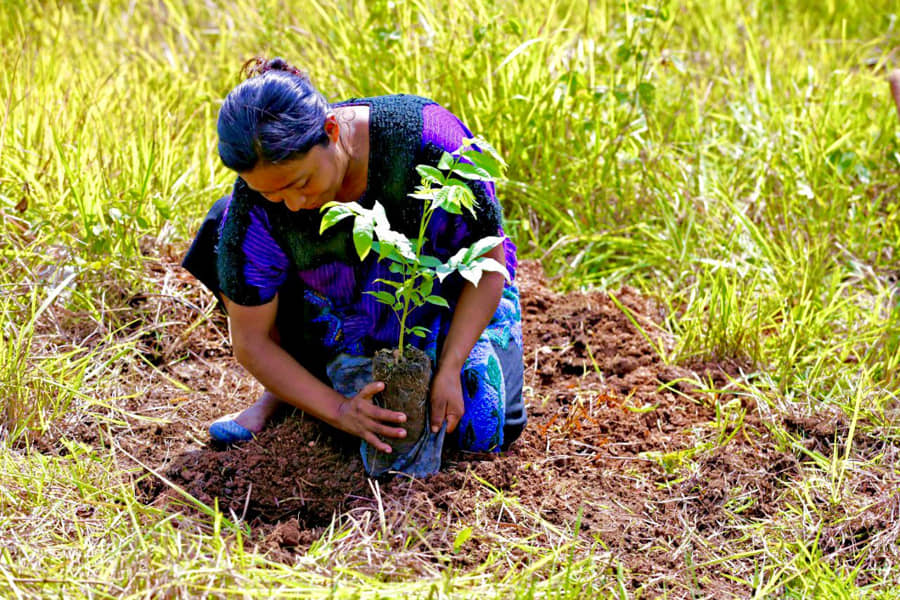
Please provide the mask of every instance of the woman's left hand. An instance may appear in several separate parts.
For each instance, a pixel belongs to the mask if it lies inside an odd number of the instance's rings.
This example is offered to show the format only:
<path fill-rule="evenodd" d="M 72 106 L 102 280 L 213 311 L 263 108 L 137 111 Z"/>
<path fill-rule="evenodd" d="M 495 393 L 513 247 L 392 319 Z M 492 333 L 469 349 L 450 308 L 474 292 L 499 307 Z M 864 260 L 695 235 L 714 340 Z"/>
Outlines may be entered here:
<path fill-rule="evenodd" d="M 443 422 L 447 420 L 447 433 L 453 433 L 465 411 L 461 383 L 460 372 L 441 368 L 433 379 L 431 391 L 431 426 L 432 432 L 438 432 Z"/>

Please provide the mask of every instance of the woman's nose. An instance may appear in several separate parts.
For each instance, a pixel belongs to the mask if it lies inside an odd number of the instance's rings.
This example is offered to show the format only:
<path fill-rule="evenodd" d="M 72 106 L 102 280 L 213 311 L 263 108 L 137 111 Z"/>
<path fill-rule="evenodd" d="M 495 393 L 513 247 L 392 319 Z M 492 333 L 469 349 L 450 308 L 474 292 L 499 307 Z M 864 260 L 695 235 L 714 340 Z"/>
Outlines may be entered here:
<path fill-rule="evenodd" d="M 285 193 L 282 200 L 287 208 L 293 212 L 297 212 L 302 208 L 305 203 L 305 198 L 302 194 L 297 194 Z"/>

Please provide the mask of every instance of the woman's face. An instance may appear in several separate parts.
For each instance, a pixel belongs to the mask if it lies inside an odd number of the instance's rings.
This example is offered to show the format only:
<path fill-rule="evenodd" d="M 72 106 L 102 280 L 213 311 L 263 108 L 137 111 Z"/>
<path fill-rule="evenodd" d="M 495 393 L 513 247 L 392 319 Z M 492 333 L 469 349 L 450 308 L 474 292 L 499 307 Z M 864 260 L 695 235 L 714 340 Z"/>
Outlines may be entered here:
<path fill-rule="evenodd" d="M 251 170 L 239 174 L 246 184 L 271 202 L 283 202 L 288 209 L 294 212 L 301 210 L 315 210 L 334 199 L 341 187 L 346 166 L 337 143 L 337 122 L 326 121 L 326 131 L 329 135 L 329 145 L 316 145 L 302 157 L 275 164 L 261 162 Z"/>

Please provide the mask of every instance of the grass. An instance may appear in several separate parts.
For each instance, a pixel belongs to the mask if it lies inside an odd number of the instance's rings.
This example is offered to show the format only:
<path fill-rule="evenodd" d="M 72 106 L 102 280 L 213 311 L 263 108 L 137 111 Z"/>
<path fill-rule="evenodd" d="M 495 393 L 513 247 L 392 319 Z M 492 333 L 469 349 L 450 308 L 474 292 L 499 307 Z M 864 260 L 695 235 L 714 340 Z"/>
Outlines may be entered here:
<path fill-rule="evenodd" d="M 862 479 L 893 474 L 900 320 L 897 293 L 900 218 L 895 198 L 900 178 L 900 128 L 883 79 L 898 62 L 898 8 L 889 1 L 665 2 L 459 0 L 258 2 L 47 2 L 8 0 L 0 10 L 0 165 L 0 406 L 4 433 L 0 455 L 0 596 L 9 597 L 257 596 L 272 592 L 305 597 L 583 597 L 601 593 L 623 597 L 626 574 L 602 553 L 535 521 L 535 540 L 491 538 L 486 524 L 465 523 L 492 551 L 480 566 L 463 573 L 435 567 L 429 579 L 373 578 L 358 566 L 370 559 L 344 542 L 351 534 L 376 537 L 378 526 L 345 514 L 293 569 L 270 561 L 221 532 L 225 516 L 190 517 L 143 505 L 134 489 L 138 472 L 122 472 L 114 448 L 87 449 L 71 439 L 60 457 L 27 451 L 31 444 L 60 423 L 122 425 L 129 399 L 142 392 L 128 370 L 142 360 L 137 346 L 154 342 L 154 323 L 136 320 L 125 300 L 146 287 L 144 245 L 183 248 L 210 202 L 227 190 L 231 176 L 218 163 L 213 125 L 218 103 L 231 86 L 245 57 L 278 53 L 302 65 L 330 99 L 398 92 L 420 93 L 440 101 L 496 146 L 510 163 L 509 179 L 501 187 L 510 232 L 524 257 L 539 258 L 559 289 L 634 287 L 665 305 L 667 333 L 676 341 L 666 360 L 732 360 L 754 366 L 735 383 L 755 401 L 785 448 L 799 443 L 778 416 L 836 411 L 850 424 L 829 449 L 809 450 L 804 482 L 794 491 L 794 510 L 758 527 L 765 551 L 758 558 L 757 597 L 889 597 L 900 581 L 889 562 L 873 584 L 858 587 L 854 561 L 888 543 L 875 538 L 849 558 L 819 544 L 822 530 L 837 536 L 846 522 L 832 515 L 833 506 L 850 506 Z M 511 549 L 531 566 L 494 576 Z M 515 499 L 494 495 L 491 501 L 517 512 Z M 731 418 L 722 412 L 722 437 Z"/>

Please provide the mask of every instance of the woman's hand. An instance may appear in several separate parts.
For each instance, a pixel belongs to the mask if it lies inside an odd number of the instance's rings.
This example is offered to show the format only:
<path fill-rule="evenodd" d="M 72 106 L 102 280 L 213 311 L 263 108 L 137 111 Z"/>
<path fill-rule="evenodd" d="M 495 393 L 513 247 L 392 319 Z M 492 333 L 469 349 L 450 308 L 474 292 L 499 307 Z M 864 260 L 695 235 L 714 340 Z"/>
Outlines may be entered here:
<path fill-rule="evenodd" d="M 447 433 L 453 433 L 465 411 L 461 384 L 460 371 L 450 369 L 440 369 L 432 382 L 431 395 L 431 426 L 432 432 L 438 432 L 443 422 L 447 420 Z"/>
<path fill-rule="evenodd" d="M 372 382 L 367 385 L 352 398 L 348 398 L 339 406 L 337 426 L 342 430 L 361 438 L 380 451 L 387 453 L 392 451 L 391 446 L 378 438 L 378 435 L 389 438 L 403 438 L 407 435 L 404 429 L 390 426 L 386 423 L 404 423 L 407 417 L 404 413 L 385 409 L 377 406 L 372 400 L 373 396 L 384 389 L 384 384 L 380 382 Z"/>

